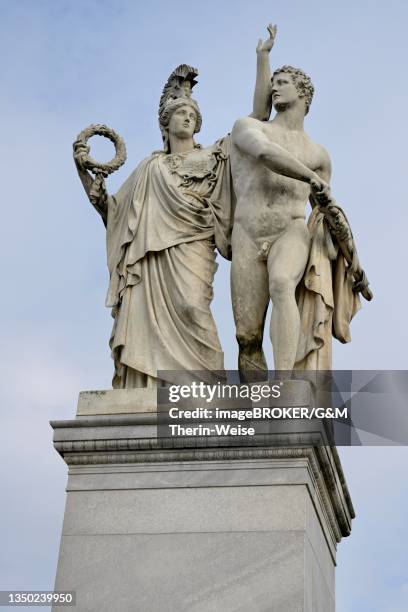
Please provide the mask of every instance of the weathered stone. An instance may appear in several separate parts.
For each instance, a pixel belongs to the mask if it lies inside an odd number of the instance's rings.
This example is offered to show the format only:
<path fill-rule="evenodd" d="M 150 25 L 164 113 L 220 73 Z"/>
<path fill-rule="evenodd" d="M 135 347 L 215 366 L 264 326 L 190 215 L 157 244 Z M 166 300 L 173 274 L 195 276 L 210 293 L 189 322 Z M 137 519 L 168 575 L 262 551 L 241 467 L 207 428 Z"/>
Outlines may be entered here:
<path fill-rule="evenodd" d="M 145 387 L 126 390 L 122 389 L 95 391 L 84 391 L 79 394 L 77 410 L 77 416 L 104 415 L 122 414 L 140 412 L 157 412 L 157 390 L 153 387 Z"/>
<path fill-rule="evenodd" d="M 334 611 L 334 576 L 336 548 L 342 537 L 349 535 L 354 512 L 336 451 L 325 445 L 315 446 L 316 425 L 300 439 L 299 435 L 286 432 L 280 441 L 271 435 L 244 447 L 236 441 L 218 438 L 205 442 L 201 439 L 173 440 L 157 437 L 157 415 L 141 406 L 138 412 L 126 415 L 79 416 L 74 420 L 53 422 L 55 447 L 69 466 L 67 500 L 55 589 L 76 590 L 78 611 L 138 610 L 151 611 L 224 611 L 241 609 L 303 612 Z M 113 411 L 124 409 L 114 400 Z M 134 390 L 110 392 L 120 395 Z"/>

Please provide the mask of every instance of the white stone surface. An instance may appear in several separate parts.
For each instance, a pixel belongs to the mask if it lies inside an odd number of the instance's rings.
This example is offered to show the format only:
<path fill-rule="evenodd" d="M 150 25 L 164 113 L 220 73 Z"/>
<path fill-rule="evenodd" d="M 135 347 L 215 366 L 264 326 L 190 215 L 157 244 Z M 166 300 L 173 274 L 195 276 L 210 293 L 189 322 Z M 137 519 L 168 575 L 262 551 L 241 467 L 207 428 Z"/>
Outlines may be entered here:
<path fill-rule="evenodd" d="M 80 392 L 79 396 L 77 410 L 77 416 L 125 414 L 139 412 L 157 412 L 157 393 L 156 388 L 148 387 L 143 388 L 87 391 Z"/>
<path fill-rule="evenodd" d="M 231 533 L 194 533 L 151 535 L 125 535 L 121 537 L 90 536 L 86 538 L 72 537 L 68 539 L 60 563 L 60 572 L 65 574 L 64 586 L 77 589 L 77 611 L 120 612 L 222 612 L 242 611 L 299 612 L 304 611 L 304 535 L 300 532 L 261 532 Z M 72 558 L 79 560 L 75 567 L 71 562 Z"/>
<path fill-rule="evenodd" d="M 288 458 L 274 461 L 170 463 L 127 465 L 76 466 L 71 468 L 56 585 L 55 589 L 74 589 L 77 593 L 77 611 L 83 612 L 116 610 L 226 612 L 234 610 L 308 612 L 331 612 L 334 608 L 334 549 L 321 525 L 325 513 L 318 500 L 311 495 L 314 485 L 305 459 Z"/>
<path fill-rule="evenodd" d="M 53 422 L 55 447 L 69 466 L 67 497 L 55 589 L 77 591 L 77 612 L 139 611 L 146 612 L 239 612 L 334 612 L 336 546 L 349 533 L 354 512 L 336 451 L 325 444 L 316 447 L 314 426 L 301 435 L 289 431 L 280 438 L 266 435 L 246 446 L 229 439 L 171 439 L 157 437 L 157 414 L 134 402 L 148 389 L 85 394 L 81 397 L 96 414 L 81 414 L 74 420 Z M 308 388 L 300 385 L 294 401 L 304 401 Z M 113 412 L 124 404 L 132 407 L 132 413 Z"/>

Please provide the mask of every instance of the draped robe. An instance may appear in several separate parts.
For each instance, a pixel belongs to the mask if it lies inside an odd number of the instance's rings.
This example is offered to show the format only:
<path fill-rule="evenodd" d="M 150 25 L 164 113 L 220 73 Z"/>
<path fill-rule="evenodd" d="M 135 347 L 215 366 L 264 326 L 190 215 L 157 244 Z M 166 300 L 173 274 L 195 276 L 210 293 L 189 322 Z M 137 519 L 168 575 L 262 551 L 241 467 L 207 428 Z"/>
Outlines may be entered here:
<path fill-rule="evenodd" d="M 308 227 L 311 237 L 311 244 L 307 266 L 297 290 L 297 301 L 300 314 L 300 336 L 294 369 L 319 370 L 332 370 L 332 336 L 344 343 L 351 342 L 350 321 L 361 307 L 358 294 L 353 291 L 354 282 L 344 258 L 336 243 L 333 243 L 329 227 L 321 210 L 317 205 L 313 209 L 308 221 Z"/>
<path fill-rule="evenodd" d="M 233 194 L 230 176 L 229 156 L 230 138 L 225 138 L 206 148 L 179 155 L 157 152 L 141 162 L 116 195 L 108 198 L 107 227 L 107 250 L 110 279 L 106 305 L 111 308 L 114 321 L 110 342 L 115 368 L 113 388 L 143 386 L 142 379 L 156 379 L 158 371 L 167 371 L 166 380 L 172 381 L 171 371 L 193 370 L 207 372 L 209 379 L 213 380 L 213 372 L 223 370 L 223 356 L 210 306 L 213 295 L 212 283 L 217 266 L 215 248 L 226 258 L 230 258 L 230 237 L 233 209 Z"/>

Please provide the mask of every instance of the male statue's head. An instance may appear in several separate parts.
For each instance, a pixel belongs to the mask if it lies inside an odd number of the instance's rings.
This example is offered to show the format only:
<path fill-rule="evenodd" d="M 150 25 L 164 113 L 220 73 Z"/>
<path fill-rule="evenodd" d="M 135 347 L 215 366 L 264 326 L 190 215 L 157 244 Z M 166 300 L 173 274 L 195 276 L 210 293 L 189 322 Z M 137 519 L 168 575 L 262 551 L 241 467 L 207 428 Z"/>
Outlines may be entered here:
<path fill-rule="evenodd" d="M 281 112 L 294 105 L 301 103 L 304 108 L 304 115 L 308 113 L 313 96 L 314 91 L 314 87 L 309 76 L 305 74 L 302 70 L 288 65 L 285 65 L 274 72 L 272 76 L 272 104 L 277 112 Z"/>

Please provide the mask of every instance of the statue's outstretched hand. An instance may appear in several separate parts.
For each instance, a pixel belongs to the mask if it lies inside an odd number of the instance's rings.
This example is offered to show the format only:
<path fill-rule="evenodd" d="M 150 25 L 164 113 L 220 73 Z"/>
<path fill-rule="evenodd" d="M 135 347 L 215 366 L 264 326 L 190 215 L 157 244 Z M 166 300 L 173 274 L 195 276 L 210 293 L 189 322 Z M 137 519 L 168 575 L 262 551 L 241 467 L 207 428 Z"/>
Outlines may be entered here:
<path fill-rule="evenodd" d="M 277 26 L 270 24 L 266 27 L 269 33 L 269 38 L 264 41 L 260 38 L 256 49 L 257 53 L 269 53 L 273 46 L 275 41 L 277 30 Z"/>
<path fill-rule="evenodd" d="M 90 151 L 90 147 L 82 141 L 75 141 L 73 144 L 73 154 L 76 165 L 79 170 L 86 171 L 86 167 L 84 165 L 84 158 L 88 155 Z"/>

